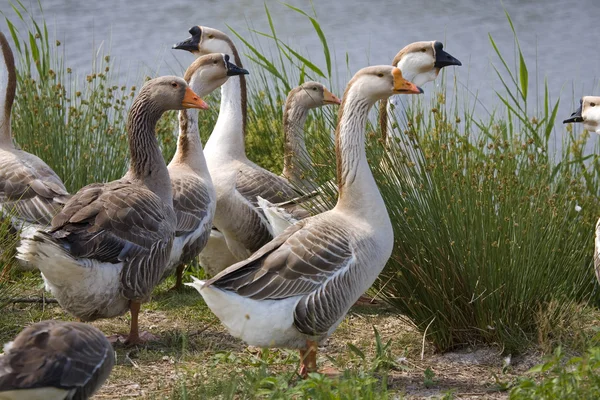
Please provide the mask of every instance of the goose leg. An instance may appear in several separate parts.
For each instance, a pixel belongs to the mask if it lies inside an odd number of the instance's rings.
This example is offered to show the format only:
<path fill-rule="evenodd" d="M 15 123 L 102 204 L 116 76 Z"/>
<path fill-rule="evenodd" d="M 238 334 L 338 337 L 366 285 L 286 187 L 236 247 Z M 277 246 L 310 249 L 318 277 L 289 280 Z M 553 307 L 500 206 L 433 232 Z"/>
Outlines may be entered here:
<path fill-rule="evenodd" d="M 306 378 L 310 372 L 316 372 L 317 370 L 316 360 L 317 348 L 318 347 L 316 342 L 307 340 L 307 345 L 306 349 L 300 349 L 300 353 L 301 361 L 299 374 L 304 378 Z"/>
<path fill-rule="evenodd" d="M 183 288 L 183 284 L 182 277 L 185 265 L 181 264 L 177 267 L 176 272 L 176 281 L 175 285 L 169 290 L 175 291 L 179 291 Z"/>
<path fill-rule="evenodd" d="M 134 345 L 140 343 L 139 329 L 138 324 L 138 317 L 141 304 L 132 300 L 130 303 L 131 322 L 130 325 L 130 331 L 128 336 L 125 342 L 126 345 Z"/>

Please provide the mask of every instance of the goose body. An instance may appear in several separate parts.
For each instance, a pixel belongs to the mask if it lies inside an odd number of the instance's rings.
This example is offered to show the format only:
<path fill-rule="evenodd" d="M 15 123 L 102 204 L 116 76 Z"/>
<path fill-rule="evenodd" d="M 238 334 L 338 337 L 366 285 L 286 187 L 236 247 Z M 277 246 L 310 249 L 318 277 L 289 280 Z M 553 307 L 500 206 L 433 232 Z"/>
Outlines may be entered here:
<path fill-rule="evenodd" d="M 206 108 L 206 104 L 194 94 L 183 79 L 176 77 L 162 77 L 147 81 L 131 107 L 127 126 L 131 156 L 130 168 L 124 177 L 113 182 L 91 184 L 79 190 L 53 219 L 49 232 L 38 232 L 31 239 L 23 240 L 17 251 L 19 258 L 35 265 L 42 273 L 47 289 L 51 291 L 65 310 L 84 321 L 113 317 L 131 310 L 132 320 L 128 343 L 140 342 L 137 320 L 140 304 L 148 300 L 154 287 L 163 275 L 168 262 L 176 229 L 176 217 L 173 210 L 172 189 L 167 168 L 162 157 L 154 131 L 157 121 L 165 110 L 191 107 Z"/>
<path fill-rule="evenodd" d="M 266 218 L 259 208 L 256 197 L 260 196 L 274 203 L 280 202 L 298 196 L 299 192 L 285 179 L 260 167 L 248 159 L 245 153 L 244 138 L 247 118 L 246 111 L 247 94 L 245 77 L 242 75 L 228 80 L 221 88 L 221 104 L 217 122 L 205 147 L 206 162 L 216 190 L 217 204 L 213 224 L 223 236 L 232 255 L 237 260 L 243 260 L 273 238 L 272 230 Z M 190 38 L 174 46 L 177 49 L 188 50 L 197 56 L 217 52 L 229 55 L 238 66 L 242 66 L 238 52 L 230 38 L 222 32 L 208 27 L 193 26 L 190 30 Z M 205 251 L 214 250 L 206 246 Z"/>
<path fill-rule="evenodd" d="M 43 161 L 38 157 L 15 147 L 12 140 L 11 127 L 11 112 L 16 90 L 16 73 L 13 54 L 5 36 L 0 31 L 0 53 L 1 57 L 0 70 L 0 216 L 10 218 L 12 226 L 15 230 L 21 231 L 22 237 L 31 237 L 36 230 L 48 227 L 54 215 L 58 213 L 70 196 L 62 181 L 54 171 Z"/>
<path fill-rule="evenodd" d="M 391 255 L 393 244 L 393 229 L 384 203 L 368 165 L 365 148 L 365 127 L 369 110 L 376 101 L 396 93 L 421 93 L 420 89 L 403 79 L 399 68 L 378 66 L 361 69 L 348 84 L 339 113 L 336 135 L 337 173 L 340 196 L 334 208 L 321 214 L 301 220 L 290 227 L 247 259 L 232 266 L 206 282 L 196 280 L 190 284 L 198 290 L 209 307 L 233 335 L 242 339 L 251 345 L 266 347 L 284 347 L 301 349 L 304 371 L 314 370 L 315 343 L 329 336 L 343 319 L 351 306 L 374 281 Z"/>
<path fill-rule="evenodd" d="M 584 96 L 581 100 L 579 108 L 567 119 L 562 122 L 565 123 L 583 123 L 585 129 L 590 132 L 594 132 L 600 135 L 600 96 Z M 595 227 L 595 235 L 594 262 L 595 274 L 598 281 L 600 284 L 600 218 Z"/>
<path fill-rule="evenodd" d="M 15 339 L 4 346 L 4 354 L 0 356 L 0 400 L 37 400 L 88 399 L 97 391 L 108 377 L 115 363 L 114 350 L 102 332 L 90 325 L 76 322 L 66 322 L 49 320 L 36 323 L 24 329 Z"/>
<path fill-rule="evenodd" d="M 177 278 L 175 288 L 181 288 L 183 267 L 190 262 L 203 250 L 209 239 L 216 206 L 216 194 L 204 155 L 198 129 L 197 110 L 180 110 L 179 115 L 179 133 L 176 153 L 167 167 L 173 188 L 173 206 L 177 219 L 177 226 L 171 254 L 165 276 L 177 269 Z M 246 71 L 229 62 L 229 55 L 215 53 L 198 58 L 188 68 L 184 77 L 190 86 L 199 96 L 204 97 L 226 82 L 229 77 L 248 73 Z"/>

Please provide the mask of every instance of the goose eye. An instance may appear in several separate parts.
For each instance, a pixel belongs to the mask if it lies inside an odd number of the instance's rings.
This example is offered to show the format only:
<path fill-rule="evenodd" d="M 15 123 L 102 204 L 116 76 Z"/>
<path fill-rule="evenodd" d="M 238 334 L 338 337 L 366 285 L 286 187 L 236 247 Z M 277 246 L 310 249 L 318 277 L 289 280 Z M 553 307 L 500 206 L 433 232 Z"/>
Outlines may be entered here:
<path fill-rule="evenodd" d="M 590 102 L 590 105 L 591 107 L 595 107 L 596 104 L 592 102 L 591 104 Z"/>
<path fill-rule="evenodd" d="M 383 77 L 384 76 L 383 73 L 378 73 L 377 76 L 379 77 Z"/>
<path fill-rule="evenodd" d="M 213 39 L 214 37 L 214 35 L 213 34 L 209 34 L 208 37 L 209 39 Z"/>
<path fill-rule="evenodd" d="M 317 91 L 317 88 L 315 87 L 313 87 L 313 91 Z"/>
<path fill-rule="evenodd" d="M 425 53 L 426 51 L 426 49 L 424 48 L 420 50 L 422 51 L 421 52 Z"/>
<path fill-rule="evenodd" d="M 172 87 L 177 88 L 178 86 L 179 85 L 175 82 L 172 82 L 171 85 Z"/>
<path fill-rule="evenodd" d="M 214 60 L 213 63 L 214 64 L 216 65 L 218 62 L 217 60 Z"/>

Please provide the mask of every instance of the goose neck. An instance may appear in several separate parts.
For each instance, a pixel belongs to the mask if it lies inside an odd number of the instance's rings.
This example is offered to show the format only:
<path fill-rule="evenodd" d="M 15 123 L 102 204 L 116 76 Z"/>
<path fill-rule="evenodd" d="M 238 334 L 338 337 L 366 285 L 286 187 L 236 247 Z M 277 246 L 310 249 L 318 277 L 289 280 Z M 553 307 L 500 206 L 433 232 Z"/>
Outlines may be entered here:
<path fill-rule="evenodd" d="M 286 102 L 286 107 L 284 111 L 283 123 L 285 139 L 284 142 L 284 157 L 283 176 L 287 178 L 292 183 L 304 186 L 309 186 L 308 180 L 304 179 L 303 171 L 311 167 L 311 158 L 306 149 L 304 127 L 308 114 L 309 110 L 292 100 Z"/>
<path fill-rule="evenodd" d="M 245 96 L 243 96 L 242 83 L 240 79 L 244 77 L 236 76 L 229 79 L 221 88 L 221 101 L 219 113 L 216 124 L 206 146 L 207 155 L 216 153 L 223 154 L 225 153 L 234 158 L 245 157 L 245 147 L 244 143 L 245 127 Z"/>
<path fill-rule="evenodd" d="M 194 109 L 179 110 L 179 132 L 176 152 L 170 164 L 175 164 L 186 165 L 198 174 L 202 174 L 208 171 L 204 155 L 198 128 L 198 110 Z"/>
<path fill-rule="evenodd" d="M 365 146 L 365 132 L 369 109 L 373 106 L 374 102 L 360 95 L 358 91 L 350 87 L 344 97 L 344 102 L 340 111 L 339 122 L 336 131 L 337 178 L 339 191 L 339 196 L 336 208 L 356 211 L 360 210 L 360 214 L 366 218 L 374 218 L 373 223 L 379 217 L 388 219 L 384 203 L 368 164 Z"/>
<path fill-rule="evenodd" d="M 168 171 L 161 152 L 155 134 L 155 128 L 158 121 L 164 111 L 149 100 L 149 96 L 142 92 L 133 104 L 129 113 L 127 127 L 131 157 L 128 175 L 131 179 L 138 181 L 160 197 L 167 204 L 172 204 L 172 191 Z"/>
<path fill-rule="evenodd" d="M 14 65 L 14 60 L 10 48 L 6 49 L 2 45 L 0 50 L 3 54 L 4 69 L 3 67 L 0 71 L 0 147 L 6 148 L 8 147 L 13 148 L 11 129 L 11 112 L 16 90 L 16 73 Z"/>

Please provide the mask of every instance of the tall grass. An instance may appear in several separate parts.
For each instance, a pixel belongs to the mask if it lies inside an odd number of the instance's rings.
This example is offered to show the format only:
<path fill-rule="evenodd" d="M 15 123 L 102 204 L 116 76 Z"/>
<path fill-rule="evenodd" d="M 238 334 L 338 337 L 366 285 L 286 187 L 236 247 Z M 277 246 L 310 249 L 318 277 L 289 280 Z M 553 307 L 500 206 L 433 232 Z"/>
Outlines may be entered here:
<path fill-rule="evenodd" d="M 491 36 L 490 43 L 498 54 L 499 104 L 492 115 L 482 120 L 460 105 L 476 100 L 460 95 L 454 82 L 454 98 L 446 98 L 445 81 L 427 105 L 418 99 L 406 100 L 405 119 L 397 121 L 397 128 L 412 146 L 385 145 L 379 137 L 375 123 L 368 126 L 368 157 L 394 226 L 395 246 L 393 255 L 373 290 L 396 310 L 410 318 L 439 350 L 447 350 L 468 343 L 495 343 L 510 351 L 521 351 L 532 343 L 544 327 L 557 325 L 579 303 L 588 300 L 594 283 L 591 265 L 593 226 L 598 208 L 597 190 L 600 174 L 597 159 L 583 155 L 585 137 L 568 132 L 556 154 L 549 153 L 558 102 L 550 99 L 547 86 L 541 95 L 529 91 L 529 69 L 516 40 L 516 68 L 511 68 Z M 13 122 L 16 140 L 25 149 L 41 156 L 66 182 L 71 191 L 93 181 L 105 181 L 119 177 L 126 168 L 125 120 L 130 101 L 142 82 L 133 87 L 115 84 L 110 57 L 102 55 L 83 81 L 69 69 L 57 43 L 50 41 L 45 24 L 38 25 L 19 2 L 15 4 L 14 15 L 30 25 L 30 32 L 20 34 L 7 16 L 19 61 L 19 80 Z M 342 93 L 332 66 L 335 59 L 316 16 L 290 6 L 283 6 L 303 16 L 321 45 L 324 67 L 282 41 L 266 6 L 270 30 L 245 33 L 232 30 L 247 58 L 258 67 L 249 80 L 249 122 L 246 143 L 249 158 L 278 173 L 282 167 L 282 109 L 288 89 L 308 79 L 325 81 L 333 92 Z M 328 107 L 311 113 L 307 126 L 307 145 L 314 161 L 314 180 L 319 184 L 334 177 L 332 130 L 335 125 L 335 108 Z M 162 119 L 158 131 L 167 161 L 174 154 L 176 117 L 171 112 Z M 203 140 L 212 129 L 217 107 L 214 112 L 200 113 Z M 333 191 L 326 200 L 331 206 L 336 202 Z M 258 37 L 270 44 L 266 50 L 259 45 Z"/>

